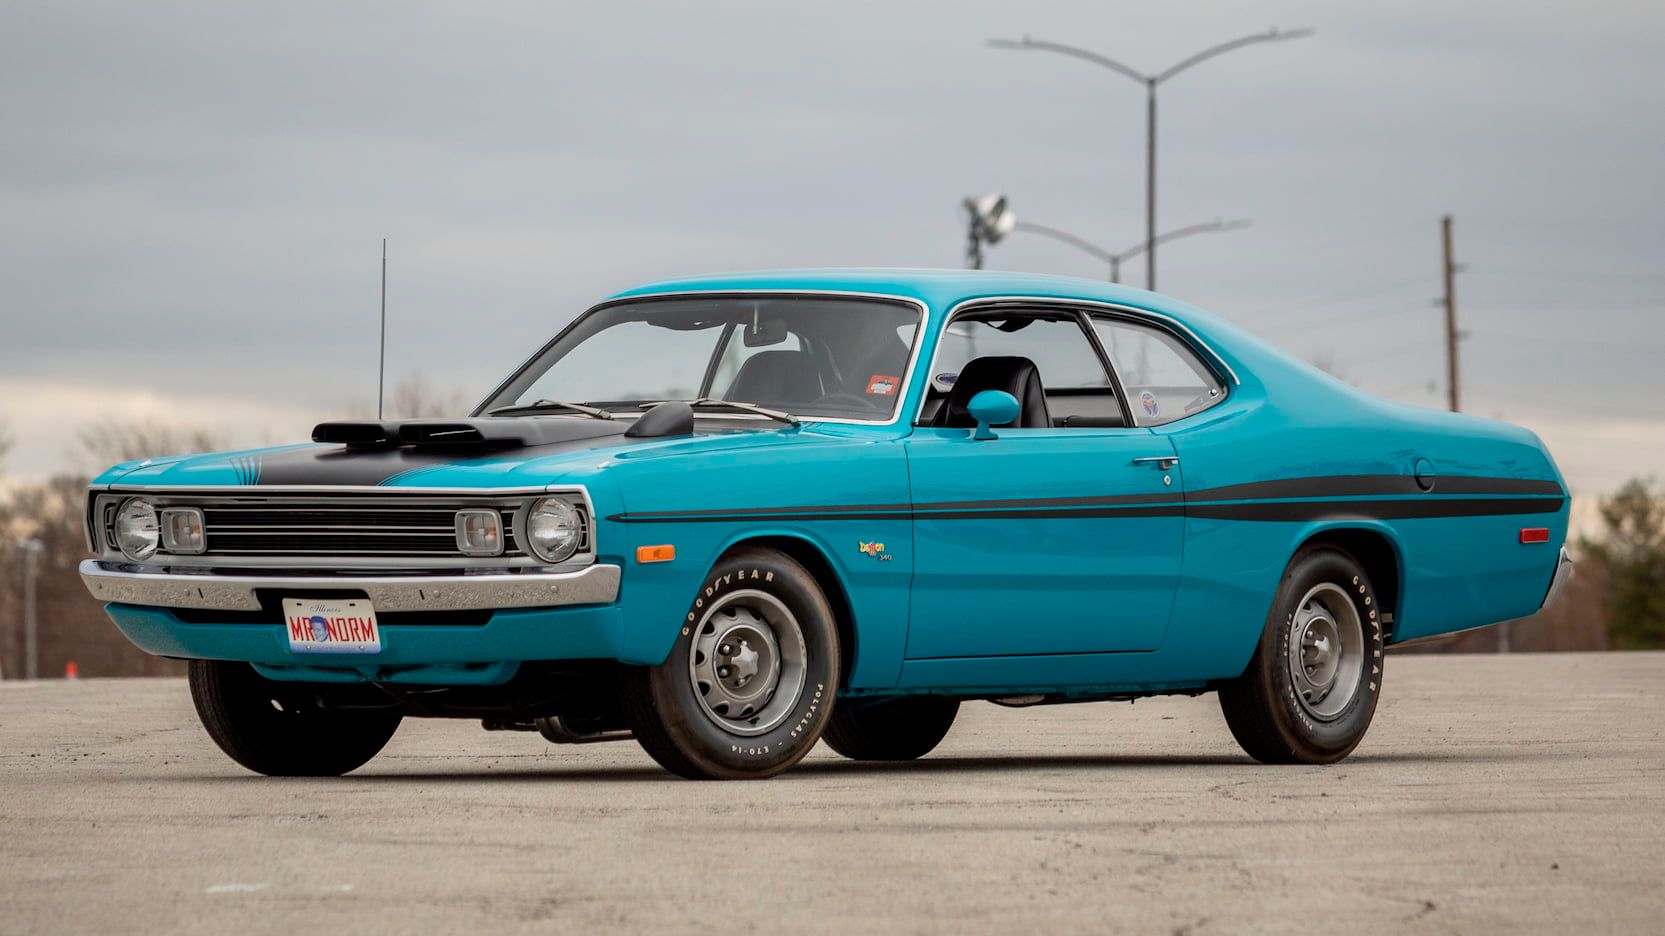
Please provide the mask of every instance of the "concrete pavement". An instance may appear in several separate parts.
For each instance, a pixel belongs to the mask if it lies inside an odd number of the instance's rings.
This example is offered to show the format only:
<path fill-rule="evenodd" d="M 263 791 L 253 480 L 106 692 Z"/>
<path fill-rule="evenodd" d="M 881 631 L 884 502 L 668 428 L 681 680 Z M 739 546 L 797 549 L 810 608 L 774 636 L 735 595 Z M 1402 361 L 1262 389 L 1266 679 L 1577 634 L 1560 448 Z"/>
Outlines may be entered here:
<path fill-rule="evenodd" d="M 251 776 L 219 754 L 197 724 L 182 680 L 0 683 L 0 932 L 405 933 L 465 931 L 852 932 L 1660 932 L 1665 899 L 1665 654 L 1390 657 L 1375 726 L 1354 757 L 1328 769 L 1255 766 L 1235 748 L 1212 697 L 1008 710 L 972 703 L 939 751 L 916 764 L 876 766 L 847 763 L 822 746 L 794 771 L 765 783 L 687 783 L 660 772 L 633 743 L 554 747 L 532 734 L 485 733 L 469 722 L 407 721 L 381 758 L 342 780 L 275 780 Z"/>

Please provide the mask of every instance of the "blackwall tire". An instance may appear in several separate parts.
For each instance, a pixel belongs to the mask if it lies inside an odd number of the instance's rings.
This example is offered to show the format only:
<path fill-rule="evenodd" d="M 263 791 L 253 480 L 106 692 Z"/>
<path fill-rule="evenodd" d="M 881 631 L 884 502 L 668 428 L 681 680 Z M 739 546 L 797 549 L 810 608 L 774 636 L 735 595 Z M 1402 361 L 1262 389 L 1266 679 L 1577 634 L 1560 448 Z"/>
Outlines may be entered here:
<path fill-rule="evenodd" d="M 188 681 L 195 708 L 206 731 L 223 752 L 249 770 L 270 776 L 339 776 L 360 767 L 380 752 L 396 731 L 402 719 L 398 714 L 329 711 L 318 706 L 311 690 L 302 686 L 266 680 L 245 662 L 193 660 L 188 667 Z"/>
<path fill-rule="evenodd" d="M 823 739 L 834 751 L 850 759 L 861 761 L 908 761 L 923 757 L 937 746 L 950 730 L 960 706 L 959 699 L 940 696 L 913 696 L 856 706 L 845 703 L 835 711 L 828 723 Z"/>
<path fill-rule="evenodd" d="M 707 576 L 683 620 L 681 633 L 667 660 L 658 666 L 629 668 L 623 682 L 623 706 L 634 735 L 644 750 L 666 769 L 689 779 L 756 779 L 772 776 L 795 764 L 815 745 L 828 721 L 840 676 L 840 647 L 835 616 L 818 583 L 801 565 L 777 550 L 745 546 L 724 556 Z"/>
<path fill-rule="evenodd" d="M 1254 656 L 1244 674 L 1221 688 L 1218 696 L 1228 726 L 1244 751 L 1260 762 L 1272 764 L 1326 764 L 1345 758 L 1361 741 L 1373 717 L 1382 684 L 1384 649 L 1378 595 L 1360 562 L 1340 548 L 1324 546 L 1299 553 L 1286 569 Z"/>

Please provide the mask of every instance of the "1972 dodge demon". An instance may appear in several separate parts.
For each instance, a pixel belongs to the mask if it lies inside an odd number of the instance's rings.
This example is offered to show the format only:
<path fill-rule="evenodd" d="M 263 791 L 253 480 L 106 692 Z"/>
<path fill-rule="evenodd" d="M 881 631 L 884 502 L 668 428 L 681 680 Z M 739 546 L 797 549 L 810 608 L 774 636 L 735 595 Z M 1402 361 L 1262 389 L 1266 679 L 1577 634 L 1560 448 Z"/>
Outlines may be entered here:
<path fill-rule="evenodd" d="M 1534 434 L 1506 424 L 1379 401 L 1285 355 L 1223 320 L 1159 295 L 1069 278 L 967 272 L 847 270 L 726 275 L 659 283 L 618 294 L 580 316 L 499 385 L 467 419 L 324 422 L 306 445 L 124 463 L 98 477 L 89 494 L 84 582 L 135 645 L 189 663 L 190 690 L 207 733 L 240 765 L 271 775 L 339 775 L 371 760 L 407 716 L 480 718 L 487 728 L 536 730 L 557 743 L 633 737 L 666 769 L 693 778 L 763 778 L 793 765 L 820 739 L 852 759 L 917 759 L 944 738 L 963 700 L 1024 705 L 1214 691 L 1242 749 L 1262 762 L 1335 762 L 1360 743 L 1380 696 L 1387 644 L 1526 616 L 1555 600 L 1568 578 L 1566 493 L 1554 462 Z"/>

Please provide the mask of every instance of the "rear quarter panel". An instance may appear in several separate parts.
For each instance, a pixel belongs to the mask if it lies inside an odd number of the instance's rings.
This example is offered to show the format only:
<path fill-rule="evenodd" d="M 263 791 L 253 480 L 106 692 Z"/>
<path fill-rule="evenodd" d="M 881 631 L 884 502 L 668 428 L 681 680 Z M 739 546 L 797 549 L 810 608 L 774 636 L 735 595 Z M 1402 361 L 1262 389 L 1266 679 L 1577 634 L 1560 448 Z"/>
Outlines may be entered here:
<path fill-rule="evenodd" d="M 1386 540 L 1398 565 L 1396 594 L 1383 597 L 1396 612 L 1389 639 L 1396 641 L 1480 626 L 1532 614 L 1544 598 L 1567 527 L 1567 504 L 1559 472 L 1539 441 L 1530 432 L 1507 424 L 1380 401 L 1251 340 L 1235 343 L 1242 383 L 1224 405 L 1157 430 L 1170 436 L 1184 466 L 1188 519 L 1184 570 L 1164 651 L 1175 655 L 1175 668 L 1206 679 L 1240 674 L 1251 656 L 1283 571 L 1302 545 L 1330 530 L 1366 531 Z M 1437 475 L 1432 492 L 1421 492 L 1414 480 L 1418 459 L 1426 459 Z M 1550 543 L 1522 545 L 1518 533 L 1524 526 L 1549 527 Z M 1383 492 L 1333 495 L 1334 478 L 1359 478 L 1358 489 Z M 1224 506 L 1238 517 L 1211 516 L 1207 505 Z M 1517 492 L 1473 494 L 1475 488 Z M 1235 506 L 1247 494 L 1253 506 Z"/>

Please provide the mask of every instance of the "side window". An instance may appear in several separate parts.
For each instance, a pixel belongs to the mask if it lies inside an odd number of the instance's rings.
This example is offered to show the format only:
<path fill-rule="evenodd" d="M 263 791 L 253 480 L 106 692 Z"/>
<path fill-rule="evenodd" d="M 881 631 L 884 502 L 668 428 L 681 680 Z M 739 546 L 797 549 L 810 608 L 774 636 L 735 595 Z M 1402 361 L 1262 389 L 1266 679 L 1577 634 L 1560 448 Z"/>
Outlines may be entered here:
<path fill-rule="evenodd" d="M 1136 423 L 1140 426 L 1163 425 L 1207 408 L 1224 399 L 1224 387 L 1191 349 L 1170 333 L 1150 326 L 1095 316 L 1094 327 L 1120 378 Z"/>
<path fill-rule="evenodd" d="M 1106 388 L 1109 384 L 1103 367 L 1074 319 L 1060 321 L 1014 317 L 989 320 L 960 318 L 949 324 L 939 342 L 933 377 L 950 379 L 969 361 L 977 357 L 1018 356 L 1034 361 L 1046 390 L 1076 388 Z"/>
<path fill-rule="evenodd" d="M 955 319 L 942 333 L 931 371 L 932 391 L 937 402 L 948 394 L 964 365 L 975 358 L 1011 356 L 1027 358 L 1036 365 L 1053 425 L 1061 428 L 1112 427 L 1124 425 L 1122 412 L 1103 364 L 1074 316 L 1066 317 L 983 313 Z"/>

